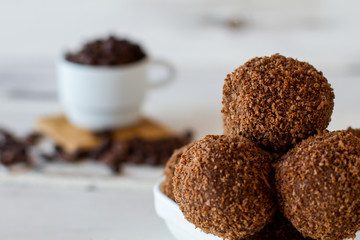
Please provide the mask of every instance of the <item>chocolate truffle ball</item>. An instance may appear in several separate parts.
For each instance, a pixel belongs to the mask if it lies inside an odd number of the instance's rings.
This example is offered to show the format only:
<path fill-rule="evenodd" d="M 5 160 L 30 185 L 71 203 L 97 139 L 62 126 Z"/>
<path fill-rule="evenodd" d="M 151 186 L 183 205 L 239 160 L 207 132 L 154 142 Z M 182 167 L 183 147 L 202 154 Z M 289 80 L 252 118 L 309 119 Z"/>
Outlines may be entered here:
<path fill-rule="evenodd" d="M 224 122 L 224 133 L 240 135 L 258 143 L 267 150 L 283 152 L 302 140 L 326 128 L 330 121 L 334 103 L 334 95 L 333 90 L 325 77 L 310 64 L 276 54 L 269 57 L 253 58 L 227 76 L 224 83 L 223 90 L 222 110 Z"/>
<path fill-rule="evenodd" d="M 275 215 L 274 219 L 265 227 L 259 232 L 254 235 L 242 240 L 312 240 L 311 238 L 307 237 L 305 237 L 294 228 L 290 222 L 279 212 L 278 211 Z"/>
<path fill-rule="evenodd" d="M 175 165 L 179 162 L 180 159 L 182 154 L 193 145 L 193 143 L 189 143 L 181 148 L 174 151 L 172 155 L 169 159 L 165 167 L 164 176 L 165 174 L 165 179 L 162 186 L 164 194 L 168 196 L 171 199 L 175 201 L 174 195 L 173 192 L 173 178 L 175 169 Z"/>
<path fill-rule="evenodd" d="M 290 220 L 296 229 L 304 235 L 315 239 L 328 240 L 340 240 L 355 237 L 356 230 L 360 230 L 360 138 L 356 137 L 352 134 L 345 131 L 337 131 L 333 132 L 325 132 L 307 139 L 302 142 L 286 154 L 282 158 L 279 162 L 275 164 L 275 176 L 280 208 L 288 220 Z"/>
<path fill-rule="evenodd" d="M 211 233 L 219 237 L 231 240 L 237 240 L 252 235 L 262 229 L 272 218 L 276 209 L 271 190 L 267 179 L 271 168 L 269 162 L 270 155 L 254 143 L 240 136 L 221 136 L 209 135 L 197 142 L 181 156 L 179 163 L 175 167 L 173 182 L 175 199 L 187 220 L 206 233 Z"/>

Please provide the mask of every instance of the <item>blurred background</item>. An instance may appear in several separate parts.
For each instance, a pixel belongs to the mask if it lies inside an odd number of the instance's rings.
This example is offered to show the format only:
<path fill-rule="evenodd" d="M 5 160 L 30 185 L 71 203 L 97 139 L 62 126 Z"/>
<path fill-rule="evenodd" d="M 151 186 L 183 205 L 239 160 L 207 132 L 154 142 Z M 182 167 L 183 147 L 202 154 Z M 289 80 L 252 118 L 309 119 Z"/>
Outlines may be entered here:
<path fill-rule="evenodd" d="M 294 0 L 276 0 L 270 1 L 262 0 L 246 1 L 226 0 L 222 1 L 210 0 L 185 1 L 145 0 L 128 1 L 102 0 L 50 1 L 40 0 L 26 1 L 1 1 L 0 21 L 3 39 L 0 49 L 2 60 L 18 57 L 25 60 L 40 58 L 52 59 L 64 50 L 78 47 L 85 40 L 114 33 L 132 38 L 143 44 L 151 54 L 165 56 L 179 66 L 214 67 L 229 67 L 238 65 L 244 60 L 257 55 L 264 55 L 278 52 L 300 58 L 308 59 L 317 64 L 345 63 L 357 59 L 359 49 L 358 45 L 359 35 L 357 28 L 360 20 L 358 15 L 359 3 L 354 0 L 342 2 L 331 0 L 300 1 Z"/>
<path fill-rule="evenodd" d="M 150 92 L 144 111 L 167 122 L 175 122 L 179 129 L 191 125 L 197 128 L 196 121 L 184 121 L 183 110 L 191 106 L 202 109 L 208 117 L 217 118 L 213 125 L 200 124 L 204 133 L 215 128 L 215 132 L 221 131 L 220 108 L 222 81 L 227 74 L 250 58 L 257 56 L 271 55 L 276 52 L 309 62 L 324 73 L 335 89 L 336 97 L 335 116 L 354 112 L 348 102 L 359 102 L 358 92 L 360 72 L 360 33 L 359 29 L 360 17 L 358 13 L 360 2 L 353 0 L 342 1 L 330 0 L 269 0 L 226 0 L 222 1 L 212 0 L 183 1 L 147 0 L 101 0 L 51 1 L 39 0 L 27 1 L 16 0 L 0 2 L 0 28 L 2 37 L 0 47 L 0 92 L 14 100 L 53 100 L 56 93 L 55 62 L 64 52 L 77 49 L 87 41 L 113 34 L 130 39 L 141 44 L 152 58 L 164 58 L 173 63 L 177 70 L 177 82 L 168 88 Z M 355 125 L 350 120 L 345 123 L 334 118 L 334 128 L 345 127 L 350 124 Z M 159 115 L 170 110 L 173 117 Z M 185 90 L 187 94 L 178 94 Z M 176 121 L 180 116 L 182 121 Z"/>
<path fill-rule="evenodd" d="M 327 77 L 335 92 L 335 107 L 330 129 L 360 127 L 360 13 L 360 2 L 353 0 L 340 1 L 334 0 L 130 0 L 65 0 L 59 1 L 37 0 L 1 0 L 0 8 L 0 125 L 20 134 L 31 131 L 35 121 L 40 116 L 62 113 L 62 109 L 57 99 L 55 62 L 66 52 L 79 49 L 85 42 L 99 38 L 105 38 L 110 34 L 127 38 L 140 44 L 150 57 L 166 59 L 173 64 L 177 72 L 176 81 L 167 87 L 149 91 L 143 110 L 145 115 L 156 120 L 177 131 L 192 129 L 197 139 L 207 134 L 222 134 L 221 105 L 223 80 L 225 76 L 250 58 L 278 53 L 311 63 Z M 125 179 L 132 174 L 123 177 L 125 183 L 110 185 L 109 190 L 121 186 L 116 191 L 104 190 L 95 192 L 74 190 L 68 186 L 91 186 L 102 183 L 96 177 L 90 181 L 78 179 L 55 181 L 59 189 L 48 183 L 52 180 L 32 178 L 32 184 L 38 186 L 34 189 L 22 188 L 30 178 L 17 177 L 1 180 L 0 193 L 1 226 L 0 239 L 105 239 L 172 239 L 164 225 L 153 211 L 151 189 L 153 183 L 161 173 L 161 169 L 147 184 L 125 185 L 132 182 Z M 22 216 L 41 216 L 36 220 L 30 221 Z M 143 176 L 147 174 L 141 171 L 133 174 Z M 114 210 L 114 205 L 121 209 L 120 213 Z M 124 201 L 134 204 L 128 208 Z M 126 196 L 119 201 L 119 195 Z M 132 222 L 138 222 L 135 228 Z"/>
<path fill-rule="evenodd" d="M 55 61 L 66 51 L 77 49 L 87 41 L 113 34 L 130 39 L 141 44 L 150 56 L 156 58 L 164 58 L 173 63 L 177 70 L 177 82 L 168 88 L 150 92 L 144 110 L 158 117 L 160 112 L 197 105 L 205 112 L 219 112 L 220 107 L 222 82 L 226 74 L 252 57 L 268 55 L 278 52 L 285 55 L 309 62 L 324 73 L 335 88 L 336 98 L 336 112 L 352 111 L 347 102 L 359 102 L 357 91 L 359 84 L 357 80 L 360 75 L 360 33 L 359 29 L 360 17 L 358 13 L 360 2 L 353 0 L 342 1 L 330 0 L 275 0 L 271 1 L 263 0 L 248 1 L 244 0 L 205 0 L 189 1 L 141 0 L 129 1 L 101 0 L 51 1 L 40 0 L 26 1 L 0 1 L 0 28 L 2 37 L 0 47 L 0 91 L 13 99 L 52 100 L 56 92 L 55 69 Z M 181 125 L 192 125 L 195 121 L 175 121 L 179 116 L 173 111 L 173 119 L 164 119 L 164 121 L 175 122 Z M 204 131 L 221 127 L 219 119 L 215 125 L 209 126 Z M 352 122 L 340 123 L 334 127 L 344 127 Z M 180 91 L 187 91 L 187 94 L 173 94 Z M 211 116 L 220 117 L 207 113 Z"/>

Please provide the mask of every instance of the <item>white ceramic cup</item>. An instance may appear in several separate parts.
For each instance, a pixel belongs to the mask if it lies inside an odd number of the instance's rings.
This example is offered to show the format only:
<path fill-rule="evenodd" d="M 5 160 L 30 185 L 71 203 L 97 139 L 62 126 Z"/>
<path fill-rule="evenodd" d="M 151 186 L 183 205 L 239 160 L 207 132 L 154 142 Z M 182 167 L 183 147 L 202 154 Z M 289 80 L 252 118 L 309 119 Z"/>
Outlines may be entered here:
<path fill-rule="evenodd" d="M 63 106 L 66 115 L 70 122 L 76 126 L 94 131 L 116 128 L 122 128 L 137 123 L 140 118 L 140 111 L 142 103 L 149 88 L 162 86 L 174 79 L 174 68 L 168 62 L 161 60 L 154 60 L 146 58 L 130 64 L 115 66 L 94 66 L 75 63 L 66 60 L 62 58 L 57 65 L 59 99 Z M 166 70 L 166 76 L 162 79 L 149 81 L 149 68 L 157 64 Z"/>

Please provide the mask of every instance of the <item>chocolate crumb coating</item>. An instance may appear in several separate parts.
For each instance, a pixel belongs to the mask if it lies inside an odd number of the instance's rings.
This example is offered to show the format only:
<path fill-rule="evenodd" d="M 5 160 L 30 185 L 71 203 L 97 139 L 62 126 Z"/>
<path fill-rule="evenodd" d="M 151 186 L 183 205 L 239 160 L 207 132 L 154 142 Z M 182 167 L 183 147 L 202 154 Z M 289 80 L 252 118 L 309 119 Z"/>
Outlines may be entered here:
<path fill-rule="evenodd" d="M 224 122 L 224 134 L 230 134 L 241 135 L 258 143 L 267 150 L 283 152 L 302 140 L 326 128 L 330 122 L 334 104 L 334 95 L 333 90 L 325 77 L 310 64 L 276 54 L 269 57 L 253 58 L 226 76 L 223 88 L 222 110 Z"/>
<path fill-rule="evenodd" d="M 358 137 L 360 137 L 360 129 L 356 129 L 349 127 L 348 126 L 347 132 L 349 132 Z"/>
<path fill-rule="evenodd" d="M 301 233 L 297 231 L 297 229 L 293 227 L 291 223 L 279 212 L 277 212 L 272 222 L 271 222 L 259 232 L 254 235 L 242 240 L 312 240 L 312 239 L 308 237 L 304 237 Z"/>
<path fill-rule="evenodd" d="M 270 155 L 254 143 L 240 136 L 222 136 L 208 135 L 202 140 L 195 142 L 193 146 L 182 154 L 180 161 L 176 165 L 173 179 L 174 197 L 186 219 L 204 232 L 213 234 L 219 237 L 231 240 L 238 240 L 254 234 L 263 228 L 266 224 L 270 222 L 276 210 L 276 206 L 267 179 L 271 169 L 270 162 Z"/>
<path fill-rule="evenodd" d="M 315 239 L 328 240 L 339 240 L 355 237 L 356 230 L 360 230 L 360 138 L 356 137 L 351 133 L 344 131 L 336 131 L 334 132 L 325 132 L 307 139 L 302 142 L 282 157 L 281 161 L 275 164 L 275 176 L 280 208 L 286 218 L 291 221 L 295 228 L 304 235 Z"/>
<path fill-rule="evenodd" d="M 178 149 L 174 150 L 173 154 L 171 156 L 166 164 L 164 172 L 165 178 L 165 179 L 162 186 L 164 194 L 174 201 L 175 201 L 175 198 L 173 192 L 173 179 L 175 168 L 175 166 L 179 161 L 183 153 L 189 149 L 193 144 L 194 143 L 190 143 Z"/>

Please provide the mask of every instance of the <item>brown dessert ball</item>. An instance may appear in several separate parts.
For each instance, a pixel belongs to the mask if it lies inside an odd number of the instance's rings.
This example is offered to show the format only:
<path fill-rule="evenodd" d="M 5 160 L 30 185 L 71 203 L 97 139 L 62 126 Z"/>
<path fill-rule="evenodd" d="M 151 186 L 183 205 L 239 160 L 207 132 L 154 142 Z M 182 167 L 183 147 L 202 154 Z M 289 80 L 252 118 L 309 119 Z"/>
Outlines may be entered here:
<path fill-rule="evenodd" d="M 275 173 L 276 186 L 278 193 L 280 208 L 286 218 L 291 221 L 295 228 L 304 235 L 315 239 L 328 240 L 340 240 L 355 237 L 356 230 L 360 230 L 360 138 L 356 137 L 352 134 L 345 131 L 337 131 L 333 132 L 325 132 L 307 139 L 302 142 L 289 152 L 282 157 L 281 161 L 275 164 Z"/>
<path fill-rule="evenodd" d="M 175 165 L 179 162 L 180 159 L 182 154 L 190 148 L 193 144 L 194 143 L 190 143 L 178 149 L 176 149 L 171 156 L 166 164 L 164 172 L 165 178 L 165 179 L 162 186 L 164 194 L 174 201 L 175 201 L 174 195 L 173 192 L 173 178 L 175 169 Z"/>
<path fill-rule="evenodd" d="M 254 235 L 242 240 L 312 240 L 311 238 L 307 237 L 305 237 L 294 228 L 290 222 L 279 212 L 277 212 L 272 222 L 271 222 L 259 232 Z"/>
<path fill-rule="evenodd" d="M 173 182 L 175 199 L 187 220 L 206 233 L 211 233 L 219 237 L 231 240 L 238 240 L 250 236 L 262 229 L 273 217 L 276 208 L 267 178 L 271 169 L 270 162 L 270 155 L 254 143 L 240 136 L 221 136 L 209 135 L 197 142 L 181 156 L 179 163 L 175 167 Z"/>
<path fill-rule="evenodd" d="M 241 135 L 258 143 L 267 150 L 284 152 L 302 140 L 326 128 L 330 121 L 334 103 L 334 95 L 333 90 L 325 77 L 310 64 L 276 54 L 269 57 L 253 58 L 226 76 L 223 88 L 222 110 L 224 122 L 224 134 Z"/>

